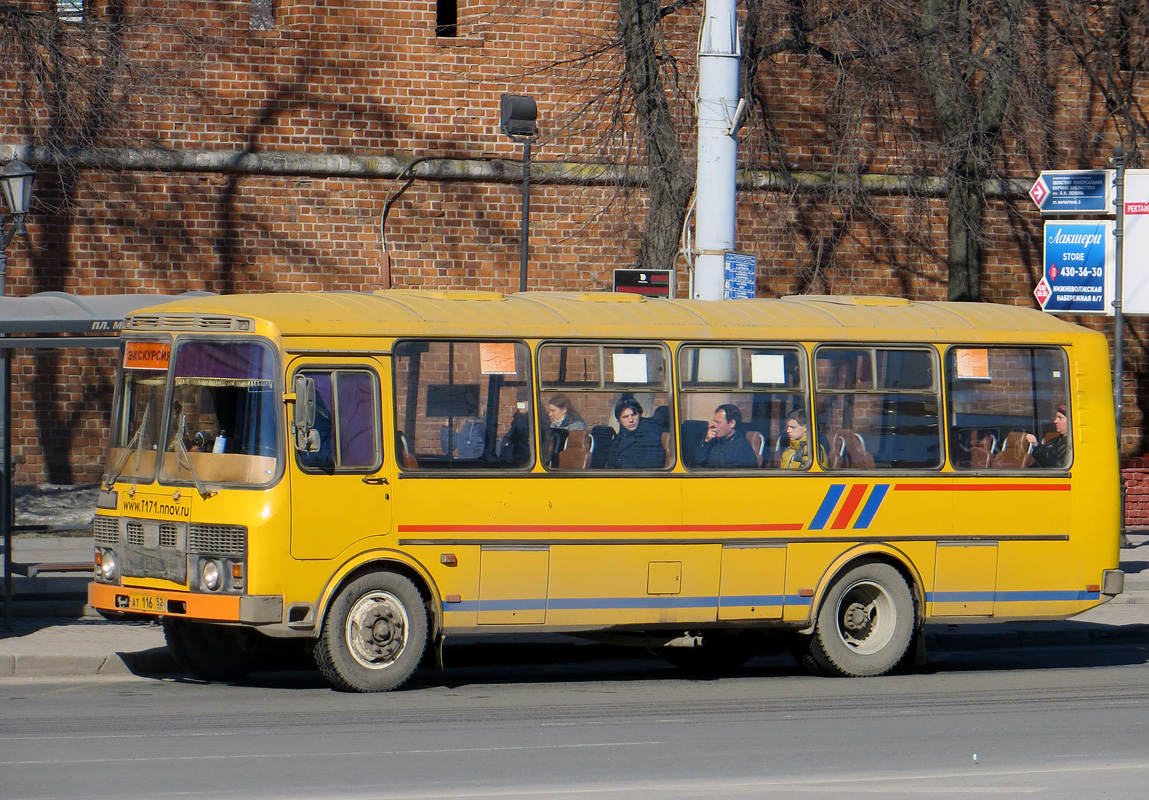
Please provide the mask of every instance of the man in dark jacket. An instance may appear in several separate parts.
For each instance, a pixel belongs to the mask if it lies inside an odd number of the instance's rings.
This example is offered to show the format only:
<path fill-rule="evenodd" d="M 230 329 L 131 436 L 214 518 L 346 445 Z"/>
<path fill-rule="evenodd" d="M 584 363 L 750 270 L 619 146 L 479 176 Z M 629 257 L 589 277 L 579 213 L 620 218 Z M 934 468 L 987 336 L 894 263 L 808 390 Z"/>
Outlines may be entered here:
<path fill-rule="evenodd" d="M 698 462 L 696 466 L 710 468 L 757 468 L 758 464 L 757 458 L 742 429 L 742 419 L 740 410 L 734 404 L 723 404 L 716 409 L 713 421 L 708 427 L 706 436 L 697 451 Z"/>
<path fill-rule="evenodd" d="M 618 432 L 611 441 L 604 467 L 614 469 L 650 469 L 663 468 L 666 458 L 661 439 L 662 428 L 642 417 L 642 406 L 632 397 L 625 397 L 616 404 L 615 415 L 620 427 Z"/>
<path fill-rule="evenodd" d="M 1032 448 L 1033 466 L 1049 468 L 1063 468 L 1067 466 L 1070 460 L 1069 420 L 1067 406 L 1062 404 L 1055 410 L 1054 419 L 1056 435 L 1045 442 L 1039 442 L 1033 434 L 1026 434 L 1025 438 Z"/>

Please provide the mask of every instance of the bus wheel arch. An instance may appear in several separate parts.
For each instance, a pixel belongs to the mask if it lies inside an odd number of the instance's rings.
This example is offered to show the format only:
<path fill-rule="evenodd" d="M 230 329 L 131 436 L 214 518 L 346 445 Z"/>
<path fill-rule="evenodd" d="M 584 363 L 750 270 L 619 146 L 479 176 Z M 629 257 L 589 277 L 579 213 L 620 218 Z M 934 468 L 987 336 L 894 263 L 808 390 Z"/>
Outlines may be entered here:
<path fill-rule="evenodd" d="M 391 569 L 366 569 L 358 571 L 339 586 L 325 612 L 321 631 L 314 645 L 314 657 L 319 670 L 335 689 L 356 692 L 379 692 L 392 690 L 404 684 L 419 666 L 429 641 L 430 619 L 426 598 L 416 583 L 400 571 Z"/>
<path fill-rule="evenodd" d="M 829 675 L 865 677 L 885 674 L 903 661 L 920 627 L 921 605 L 917 583 L 905 563 L 881 553 L 870 553 L 846 563 L 835 570 L 822 593 L 813 616 L 813 627 L 806 643 L 810 664 L 803 665 Z"/>

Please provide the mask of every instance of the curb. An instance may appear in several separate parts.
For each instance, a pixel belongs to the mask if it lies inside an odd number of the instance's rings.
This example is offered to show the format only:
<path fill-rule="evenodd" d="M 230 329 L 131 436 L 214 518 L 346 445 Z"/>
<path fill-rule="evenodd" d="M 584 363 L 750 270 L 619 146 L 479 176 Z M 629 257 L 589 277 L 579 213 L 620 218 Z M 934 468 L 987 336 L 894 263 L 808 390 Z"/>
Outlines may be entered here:
<path fill-rule="evenodd" d="M 127 676 L 133 675 L 148 677 L 181 674 L 180 670 L 165 646 L 142 651 L 104 655 L 18 654 L 0 654 L 0 679 L 8 678 Z"/>

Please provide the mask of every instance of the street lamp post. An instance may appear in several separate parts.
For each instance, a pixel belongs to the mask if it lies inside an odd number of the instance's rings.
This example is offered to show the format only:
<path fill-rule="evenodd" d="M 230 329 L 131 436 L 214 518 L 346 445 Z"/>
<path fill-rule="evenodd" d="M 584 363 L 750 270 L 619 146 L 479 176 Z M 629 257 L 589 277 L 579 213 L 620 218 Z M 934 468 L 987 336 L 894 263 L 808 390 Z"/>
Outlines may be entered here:
<path fill-rule="evenodd" d="M 11 453 L 10 350 L 0 347 L 0 424 L 3 428 L 0 482 L 0 525 L 4 546 L 4 573 L 5 619 L 6 627 L 10 627 L 12 599 L 12 534 L 14 522 L 13 483 Z M 6 230 L 0 220 L 0 299 L 6 295 L 7 247 L 15 233 L 26 237 L 25 217 L 29 210 L 35 172 L 20 160 L 14 160 L 0 170 L 0 186 L 9 212 L 13 218 L 13 226 Z"/>
<path fill-rule="evenodd" d="M 513 140 L 522 142 L 524 146 L 523 169 L 523 189 L 520 258 L 520 280 L 519 291 L 527 291 L 529 235 L 530 182 L 530 161 L 531 143 L 537 136 L 537 105 L 532 97 L 504 94 L 500 98 L 500 126 L 503 133 Z"/>

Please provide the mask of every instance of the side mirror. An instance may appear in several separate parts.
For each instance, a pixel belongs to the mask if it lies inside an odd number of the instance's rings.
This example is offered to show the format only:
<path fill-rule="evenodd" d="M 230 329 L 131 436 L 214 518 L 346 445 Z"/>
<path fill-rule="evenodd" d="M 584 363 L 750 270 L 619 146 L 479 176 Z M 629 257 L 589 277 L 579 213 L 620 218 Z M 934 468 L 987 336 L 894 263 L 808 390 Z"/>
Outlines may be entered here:
<path fill-rule="evenodd" d="M 293 425 L 294 433 L 294 445 L 297 450 L 310 453 L 318 452 L 320 445 L 320 439 L 318 431 L 314 428 L 316 413 L 316 392 L 314 380 L 302 375 L 297 375 L 294 380 L 294 387 L 296 398 L 294 405 Z"/>

